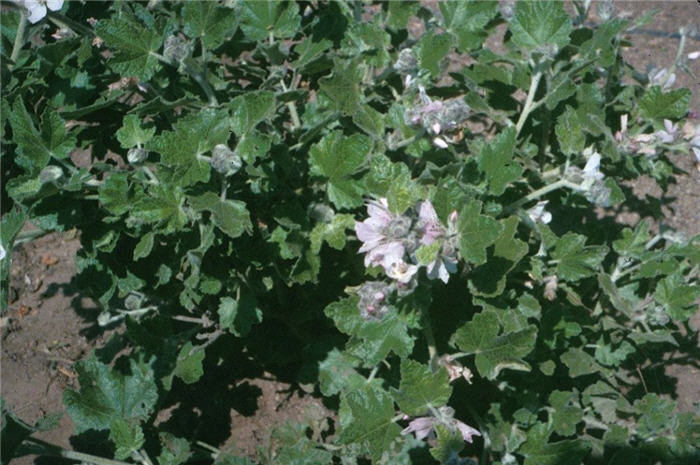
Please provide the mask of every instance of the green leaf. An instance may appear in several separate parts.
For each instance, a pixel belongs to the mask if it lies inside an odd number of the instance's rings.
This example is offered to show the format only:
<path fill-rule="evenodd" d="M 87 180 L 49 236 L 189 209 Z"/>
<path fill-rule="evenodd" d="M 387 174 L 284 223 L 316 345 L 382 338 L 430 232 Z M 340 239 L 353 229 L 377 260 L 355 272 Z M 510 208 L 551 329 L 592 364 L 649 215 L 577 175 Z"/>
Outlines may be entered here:
<path fill-rule="evenodd" d="M 243 135 L 236 146 L 235 152 L 247 163 L 253 165 L 257 159 L 261 159 L 269 152 L 272 145 L 272 141 L 270 135 L 261 133 L 257 130 L 252 130 Z"/>
<path fill-rule="evenodd" d="M 453 35 L 446 33 L 439 34 L 427 33 L 421 38 L 417 46 L 417 55 L 419 66 L 424 69 L 428 70 L 433 78 L 438 77 L 441 73 L 440 65 L 442 61 L 448 54 L 453 45 Z"/>
<path fill-rule="evenodd" d="M 482 44 L 486 35 L 485 30 L 487 25 L 496 15 L 498 11 L 498 2 L 472 0 L 466 1 L 442 2 L 438 4 L 444 19 L 446 29 L 458 38 L 458 48 L 461 52 L 466 53 Z"/>
<path fill-rule="evenodd" d="M 576 93 L 577 87 L 569 74 L 565 73 L 557 73 L 552 80 L 550 89 L 545 98 L 545 104 L 549 110 L 553 110 L 559 102 L 567 99 Z"/>
<path fill-rule="evenodd" d="M 567 440 L 550 443 L 547 442 L 550 434 L 546 429 L 546 425 L 542 424 L 538 424 L 529 431 L 527 435 L 528 439 L 517 452 L 525 457 L 525 465 L 579 465 L 584 457 L 590 452 L 591 444 L 580 440 Z"/>
<path fill-rule="evenodd" d="M 319 41 L 311 37 L 307 37 L 294 47 L 294 52 L 298 55 L 297 59 L 292 62 L 291 65 L 294 69 L 302 69 L 311 63 L 324 56 L 324 52 L 332 46 L 332 42 L 329 40 L 323 39 Z"/>
<path fill-rule="evenodd" d="M 642 438 L 647 438 L 659 434 L 668 427 L 668 421 L 676 407 L 674 400 L 662 398 L 655 394 L 650 393 L 634 402 L 633 407 L 641 416 L 638 421 L 637 426 L 637 430 Z"/>
<path fill-rule="evenodd" d="M 144 81 L 148 81 L 159 68 L 157 54 L 162 44 L 162 38 L 155 27 L 145 27 L 136 17 L 129 7 L 123 7 L 109 19 L 100 19 L 95 27 L 95 33 L 104 41 L 105 46 L 114 50 L 114 54 L 109 60 L 110 67 L 124 76 L 134 76 Z"/>
<path fill-rule="evenodd" d="M 203 109 L 198 113 L 189 115 L 178 120 L 174 125 L 172 131 L 166 131 L 158 135 L 146 147 L 161 154 L 161 162 L 170 169 L 169 177 L 170 181 L 179 186 L 185 187 L 201 182 L 208 182 L 210 173 L 210 166 L 208 162 L 197 157 L 213 149 L 217 144 L 226 144 L 231 131 L 231 120 L 226 112 L 221 110 Z"/>
<path fill-rule="evenodd" d="M 362 56 L 366 63 L 372 66 L 379 67 L 384 67 L 389 61 L 389 54 L 387 50 L 390 48 L 390 36 L 382 26 L 368 22 L 353 22 L 346 33 L 341 45 L 345 53 L 349 53 Z"/>
<path fill-rule="evenodd" d="M 159 438 L 162 445 L 161 450 L 161 454 L 157 457 L 158 461 L 158 465 L 182 465 L 189 459 L 192 454 L 190 447 L 189 442 L 183 438 L 179 438 L 168 432 L 159 432 Z"/>
<path fill-rule="evenodd" d="M 141 238 L 137 244 L 134 249 L 133 256 L 133 260 L 136 261 L 142 258 L 146 257 L 151 253 L 154 242 L 155 234 L 152 232 L 148 232 Z"/>
<path fill-rule="evenodd" d="M 365 70 L 365 68 L 359 60 L 344 60 L 336 59 L 334 63 L 333 72 L 332 76 L 321 78 L 319 81 L 321 91 L 328 99 L 333 109 L 341 112 L 346 115 L 353 116 L 359 105 L 363 101 L 363 97 L 360 87 Z"/>
<path fill-rule="evenodd" d="M 697 302 L 700 297 L 700 286 L 683 284 L 685 281 L 680 273 L 673 273 L 659 281 L 654 292 L 654 296 L 657 302 L 662 305 L 669 316 L 676 321 L 686 321 L 697 311 L 698 307 Z"/>
<path fill-rule="evenodd" d="M 121 418 L 115 418 L 110 425 L 109 439 L 114 443 L 116 448 L 115 453 L 115 458 L 119 460 L 125 459 L 131 456 L 132 452 L 139 450 L 143 445 L 145 441 L 144 435 L 142 430 L 138 423 L 131 423 Z"/>
<path fill-rule="evenodd" d="M 387 23 L 390 28 L 396 30 L 405 28 L 411 16 L 415 15 L 418 11 L 420 7 L 419 1 L 407 0 L 406 1 L 396 2 L 388 2 L 388 14 Z"/>
<path fill-rule="evenodd" d="M 244 201 L 226 199 L 222 200 L 214 192 L 207 192 L 197 197 L 189 197 L 189 202 L 192 207 L 200 211 L 209 211 L 211 214 L 211 220 L 219 229 L 231 238 L 236 238 L 245 233 L 251 234 L 252 230 L 252 225 L 249 212 Z"/>
<path fill-rule="evenodd" d="M 514 127 L 508 127 L 503 131 L 492 141 L 486 144 L 479 155 L 478 163 L 480 168 L 485 174 L 489 184 L 489 190 L 491 194 L 499 196 L 503 193 L 508 185 L 519 178 L 523 170 L 519 163 L 513 159 L 516 135 Z"/>
<path fill-rule="evenodd" d="M 328 305 L 323 312 L 333 320 L 337 328 L 342 332 L 356 338 L 349 341 L 348 351 L 364 360 L 367 365 L 375 365 L 385 358 L 392 351 L 401 357 L 405 357 L 409 355 L 413 347 L 413 339 L 408 333 L 408 323 L 403 316 L 399 315 L 394 311 L 390 312 L 380 320 L 366 320 L 362 318 L 357 305 L 358 301 L 357 297 L 343 299 Z"/>
<path fill-rule="evenodd" d="M 570 436 L 576 434 L 576 426 L 583 418 L 583 410 L 576 406 L 578 397 L 574 392 L 554 390 L 549 397 L 549 402 L 553 410 L 552 417 L 552 422 L 555 432 L 562 436 Z"/>
<path fill-rule="evenodd" d="M 219 7 L 215 2 L 186 2 L 182 9 L 183 26 L 185 34 L 191 38 L 199 38 L 206 47 L 210 49 L 214 49 L 221 45 L 225 40 L 233 35 L 237 27 L 236 16 L 233 9 Z"/>
<path fill-rule="evenodd" d="M 252 326 L 262 321 L 262 313 L 253 294 L 241 287 L 241 292 L 238 301 L 230 297 L 221 297 L 218 309 L 219 321 L 220 327 L 226 329 L 233 334 L 239 337 L 245 337 L 250 331 Z"/>
<path fill-rule="evenodd" d="M 98 192 L 99 200 L 103 208 L 115 215 L 120 215 L 126 212 L 130 209 L 131 205 L 129 194 L 128 176 L 126 172 L 118 172 L 110 175 L 100 187 Z"/>
<path fill-rule="evenodd" d="M 651 86 L 639 100 L 639 106 L 645 117 L 659 120 L 664 118 L 671 119 L 677 119 L 683 117 L 688 111 L 691 98 L 691 94 L 690 90 L 686 88 L 663 92 L 659 86 Z"/>
<path fill-rule="evenodd" d="M 234 98 L 229 105 L 232 111 L 232 128 L 235 134 L 240 138 L 250 133 L 258 123 L 270 119 L 275 113 L 276 104 L 274 92 L 263 90 L 257 91 L 247 92 Z"/>
<path fill-rule="evenodd" d="M 430 448 L 430 454 L 442 464 L 452 463 L 465 446 L 465 442 L 461 434 L 457 431 L 450 430 L 449 428 L 442 424 L 436 423 L 434 427 L 436 434 L 436 441 L 435 446 Z"/>
<path fill-rule="evenodd" d="M 343 391 L 349 391 L 362 386 L 366 383 L 366 378 L 359 374 L 355 369 L 359 361 L 346 353 L 333 348 L 328 354 L 324 361 L 318 364 L 318 375 L 319 387 L 324 396 L 332 396 Z"/>
<path fill-rule="evenodd" d="M 360 182 L 349 177 L 360 169 L 372 148 L 372 141 L 364 135 L 356 134 L 349 137 L 342 136 L 340 132 L 334 131 L 325 136 L 321 141 L 311 147 L 309 151 L 311 164 L 311 173 L 328 179 L 327 191 L 329 198 L 337 208 L 352 208 L 362 205 L 362 195 L 364 191 Z"/>
<path fill-rule="evenodd" d="M 600 371 L 600 367 L 592 356 L 578 348 L 570 348 L 560 357 L 561 361 L 568 367 L 570 376 L 575 378 L 576 377 L 591 374 Z"/>
<path fill-rule="evenodd" d="M 283 1 L 271 1 L 250 1 L 242 2 L 239 13 L 240 27 L 247 39 L 254 42 L 267 40 L 271 36 L 279 38 L 291 38 L 299 32 L 300 28 L 300 19 L 298 7 L 296 2 Z"/>
<path fill-rule="evenodd" d="M 132 114 L 124 116 L 122 127 L 116 132 L 116 136 L 122 147 L 123 148 L 130 148 L 138 146 L 142 146 L 152 139 L 155 133 L 155 128 L 142 129 L 141 124 L 141 119 L 137 116 Z"/>
<path fill-rule="evenodd" d="M 417 260 L 419 265 L 425 266 L 429 264 L 435 260 L 443 244 L 439 241 L 436 241 L 429 245 L 421 245 L 415 252 L 415 256 Z"/>
<path fill-rule="evenodd" d="M 500 327 L 498 315 L 495 310 L 488 310 L 475 315 L 472 320 L 461 327 L 453 334 L 450 343 L 457 346 L 461 350 L 470 354 L 476 354 L 475 362 L 480 374 L 489 379 L 495 379 L 502 370 L 507 368 L 522 371 L 530 371 L 530 365 L 521 359 L 531 352 L 534 347 L 537 335 L 537 328 L 531 325 L 522 330 L 500 334 Z"/>
<path fill-rule="evenodd" d="M 348 214 L 336 214 L 329 223 L 317 223 L 309 235 L 311 252 L 315 254 L 319 253 L 324 241 L 331 247 L 337 250 L 341 250 L 345 247 L 346 241 L 346 236 L 345 231 L 348 229 L 353 229 L 355 224 L 355 220 L 353 216 Z"/>
<path fill-rule="evenodd" d="M 619 254 L 625 257 L 641 258 L 646 251 L 646 245 L 650 238 L 649 233 L 649 221 L 640 221 L 633 231 L 629 228 L 622 229 L 622 238 L 614 241 L 613 244 L 613 249 Z"/>
<path fill-rule="evenodd" d="M 458 229 L 460 236 L 460 251 L 463 258 L 467 261 L 476 265 L 482 264 L 486 262 L 486 248 L 497 240 L 503 229 L 503 227 L 495 218 L 481 214 L 482 203 L 471 198 L 462 208 L 459 213 L 458 220 Z"/>
<path fill-rule="evenodd" d="M 128 421 L 144 421 L 151 413 L 159 395 L 150 363 L 130 359 L 130 374 L 126 375 L 98 361 L 93 353 L 86 359 L 74 364 L 80 385 L 79 391 L 69 389 L 64 392 L 64 404 L 73 421 L 75 433 L 79 434 L 89 429 L 102 430 L 109 429 L 116 418 Z"/>
<path fill-rule="evenodd" d="M 519 221 L 518 216 L 513 216 L 499 221 L 502 227 L 502 231 L 495 242 L 493 254 L 486 263 L 476 268 L 470 277 L 470 287 L 476 295 L 496 296 L 501 294 L 505 288 L 507 275 L 528 252 L 528 244 L 516 238 Z"/>
<path fill-rule="evenodd" d="M 202 363 L 205 357 L 205 350 L 201 347 L 195 347 L 191 342 L 187 342 L 181 349 L 178 355 L 173 375 L 181 379 L 186 384 L 192 384 L 198 381 L 204 373 Z"/>
<path fill-rule="evenodd" d="M 179 189 L 166 188 L 161 184 L 152 187 L 145 193 L 140 194 L 128 209 L 130 214 L 130 218 L 138 223 L 147 223 L 154 224 L 162 229 L 162 233 L 169 234 L 181 230 L 184 226 L 186 222 L 186 215 L 182 208 L 184 201 L 184 196 Z"/>
<path fill-rule="evenodd" d="M 14 103 L 12 113 L 8 116 L 13 132 L 13 140 L 18 146 L 16 162 L 31 174 L 35 174 L 45 167 L 51 158 L 58 159 L 65 159 L 76 146 L 76 139 L 66 135 L 65 124 L 55 111 L 48 108 L 43 112 L 40 130 L 35 126 L 21 98 L 17 98 Z"/>
<path fill-rule="evenodd" d="M 512 41 L 516 45 L 532 51 L 543 46 L 556 45 L 559 50 L 569 43 L 569 35 L 572 29 L 571 19 L 564 9 L 562 3 L 547 1 L 524 1 L 516 3 L 514 15 L 508 26 L 512 34 Z"/>
<path fill-rule="evenodd" d="M 410 416 L 424 416 L 430 407 L 435 408 L 445 406 L 452 392 L 452 388 L 449 384 L 449 378 L 444 366 L 434 373 L 428 366 L 409 359 L 403 359 L 400 366 L 401 379 L 399 389 L 393 391 L 393 396 L 401 411 Z"/>
<path fill-rule="evenodd" d="M 368 385 L 363 388 L 349 392 L 344 398 L 352 414 L 353 421 L 342 429 L 339 440 L 342 444 L 359 443 L 367 443 L 373 462 L 378 461 L 384 452 L 388 451 L 394 440 L 399 436 L 401 429 L 393 420 L 395 412 L 393 401 L 387 392 L 372 385 Z"/>
<path fill-rule="evenodd" d="M 576 111 L 571 107 L 567 105 L 565 112 L 558 117 L 555 130 L 561 151 L 565 154 L 569 155 L 573 155 L 581 153 L 585 146 L 585 136 L 582 130 L 582 124 Z"/>
<path fill-rule="evenodd" d="M 596 274 L 596 268 L 600 266 L 608 251 L 607 246 L 585 246 L 587 238 L 585 236 L 569 232 L 557 240 L 555 248 L 552 252 L 552 257 L 557 260 L 556 273 L 560 279 L 573 282 Z"/>

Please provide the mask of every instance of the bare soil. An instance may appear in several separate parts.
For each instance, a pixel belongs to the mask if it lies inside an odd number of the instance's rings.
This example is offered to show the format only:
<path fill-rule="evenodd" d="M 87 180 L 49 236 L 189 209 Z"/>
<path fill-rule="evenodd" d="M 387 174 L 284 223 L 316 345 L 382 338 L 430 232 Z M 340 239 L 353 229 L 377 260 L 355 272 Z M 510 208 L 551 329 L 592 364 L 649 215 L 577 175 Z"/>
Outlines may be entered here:
<path fill-rule="evenodd" d="M 65 388 L 75 387 L 75 375 L 72 364 L 106 342 L 108 335 L 95 330 L 96 306 L 69 284 L 75 272 L 74 256 L 80 241 L 69 233 L 52 234 L 17 248 L 12 254 L 11 310 L 0 319 L 2 354 L 0 377 L 2 396 L 15 413 L 29 424 L 48 414 L 62 411 L 62 393 Z M 265 377 L 239 380 L 250 402 L 247 407 L 231 410 L 231 435 L 226 444 L 241 454 L 254 457 L 258 447 L 267 447 L 270 429 L 289 420 L 300 420 L 323 411 L 324 407 L 317 398 L 302 395 L 288 384 Z M 679 173 L 666 195 L 674 198 L 663 217 L 653 219 L 670 225 L 689 236 L 700 234 L 700 173 L 696 170 L 692 154 L 675 158 Z M 700 4 L 694 1 L 616 2 L 618 11 L 635 17 L 653 8 L 661 10 L 654 21 L 644 28 L 673 33 L 682 25 L 700 25 Z M 675 55 L 678 39 L 642 34 L 635 34 L 628 37 L 634 46 L 625 52 L 627 59 L 642 71 L 650 64 L 667 67 Z M 670 365 L 665 374 L 677 379 L 676 392 L 680 410 L 700 410 L 700 387 L 700 370 L 689 365 Z M 677 86 L 689 87 L 693 93 L 692 109 L 700 114 L 700 60 L 691 63 L 695 78 L 679 71 Z M 43 439 L 68 448 L 72 429 L 70 418 L 64 414 L 58 428 L 38 434 Z M 664 193 L 651 179 L 641 179 L 635 183 L 634 190 L 637 195 L 658 197 Z M 25 457 L 11 462 L 17 465 L 35 464 L 33 457 Z M 688 52 L 700 49 L 700 41 L 688 40 Z M 690 324 L 700 329 L 700 308 Z"/>

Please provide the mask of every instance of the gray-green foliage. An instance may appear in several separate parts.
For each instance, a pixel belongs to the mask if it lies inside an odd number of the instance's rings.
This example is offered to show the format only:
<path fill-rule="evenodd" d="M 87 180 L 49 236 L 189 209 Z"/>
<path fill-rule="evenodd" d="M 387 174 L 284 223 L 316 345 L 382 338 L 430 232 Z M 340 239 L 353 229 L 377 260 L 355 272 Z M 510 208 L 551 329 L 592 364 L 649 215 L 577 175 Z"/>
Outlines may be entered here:
<path fill-rule="evenodd" d="M 493 1 L 407 2 L 314 2 L 272 1 L 68 3 L 16 39 L 23 16 L 15 2 L 3 6 L 1 123 L 3 187 L 0 267 L 2 310 L 7 308 L 12 247 L 36 234 L 23 225 L 43 231 L 80 231 L 75 286 L 99 305 L 99 324 L 118 326 L 117 337 L 75 366 L 79 385 L 65 390 L 64 403 L 78 434 L 100 434 L 107 458 L 164 465 L 257 463 L 234 447 L 212 455 L 211 446 L 227 441 L 232 409 L 245 410 L 251 388 L 243 378 L 271 373 L 326 399 L 324 409 L 261 434 L 257 457 L 260 463 L 300 464 L 363 463 L 473 463 L 469 457 L 500 464 L 697 464 L 700 420 L 693 412 L 679 413 L 663 369 L 672 350 L 676 361 L 691 360 L 696 335 L 687 321 L 698 311 L 700 241 L 646 221 L 627 227 L 612 220 L 620 210 L 658 219 L 667 198 L 627 199 L 629 182 L 645 174 L 667 189 L 675 169 L 669 154 L 688 155 L 697 144 L 697 125 L 687 123 L 691 91 L 671 88 L 669 75 L 684 64 L 646 76 L 633 70 L 621 53 L 636 37 L 623 35 L 635 23 L 617 16 L 592 26 L 584 11 L 588 2 L 575 2 L 576 19 L 558 2 L 521 0 L 514 7 Z M 8 414 L 3 421 L 3 463 L 26 452 L 34 430 Z M 504 41 L 501 53 L 486 45 L 498 36 Z"/>

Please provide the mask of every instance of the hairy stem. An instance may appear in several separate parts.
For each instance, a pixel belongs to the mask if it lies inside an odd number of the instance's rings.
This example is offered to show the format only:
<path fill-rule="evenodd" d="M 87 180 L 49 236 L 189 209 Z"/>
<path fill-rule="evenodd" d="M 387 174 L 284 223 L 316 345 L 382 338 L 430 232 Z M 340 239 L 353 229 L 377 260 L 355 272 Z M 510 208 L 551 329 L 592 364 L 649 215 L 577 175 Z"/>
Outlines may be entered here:
<path fill-rule="evenodd" d="M 533 109 L 533 103 L 535 95 L 542 77 L 542 71 L 537 71 L 533 77 L 531 81 L 530 86 L 522 112 L 518 121 L 516 125 L 516 135 L 520 133 L 530 113 Z"/>

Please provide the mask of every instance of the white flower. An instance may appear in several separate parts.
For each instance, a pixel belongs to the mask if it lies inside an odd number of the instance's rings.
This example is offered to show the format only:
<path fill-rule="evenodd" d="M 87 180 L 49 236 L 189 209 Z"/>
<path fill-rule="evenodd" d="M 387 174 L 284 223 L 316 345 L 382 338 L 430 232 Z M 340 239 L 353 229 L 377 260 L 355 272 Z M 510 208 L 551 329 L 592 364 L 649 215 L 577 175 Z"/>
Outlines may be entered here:
<path fill-rule="evenodd" d="M 356 222 L 355 229 L 357 238 L 364 243 L 358 252 L 362 253 L 367 252 L 365 256 L 365 266 L 377 265 L 382 266 L 387 274 L 395 263 L 403 262 L 403 258 L 405 254 L 405 246 L 404 241 L 410 232 L 411 220 L 404 216 L 394 214 L 389 210 L 387 200 L 383 198 L 378 201 L 370 201 L 367 206 L 369 217 L 362 222 Z"/>
<path fill-rule="evenodd" d="M 413 278 L 417 272 L 419 267 L 416 265 L 410 265 L 402 261 L 392 264 L 387 272 L 387 276 L 394 279 L 400 283 L 405 284 L 409 283 Z"/>
<path fill-rule="evenodd" d="M 433 140 L 433 144 L 438 147 L 444 149 L 446 149 L 448 146 L 447 142 L 442 138 L 438 137 L 435 137 Z"/>
<path fill-rule="evenodd" d="M 459 432 L 465 442 L 472 443 L 472 436 L 481 436 L 479 431 L 454 418 L 454 410 L 449 407 L 441 407 L 436 410 L 431 410 L 435 416 L 427 416 L 414 419 L 409 424 L 401 433 L 403 435 L 414 433 L 417 439 L 421 440 L 429 436 L 433 431 L 435 424 L 440 424 L 455 432 Z"/>
<path fill-rule="evenodd" d="M 665 91 L 669 90 L 675 82 L 676 78 L 675 72 L 669 74 L 668 70 L 664 68 L 657 71 L 654 67 L 648 74 L 649 81 L 651 85 L 656 85 L 661 86 L 662 90 Z"/>
<path fill-rule="evenodd" d="M 698 50 L 693 52 L 692 52 L 687 55 L 688 60 L 694 60 L 700 58 L 700 50 Z"/>
<path fill-rule="evenodd" d="M 581 187 L 587 188 L 597 181 L 601 181 L 604 177 L 603 173 L 600 172 L 599 168 L 600 166 L 601 156 L 598 152 L 594 152 L 590 157 L 584 167 L 583 172 L 584 181 Z"/>
<path fill-rule="evenodd" d="M 18 0 L 15 2 L 27 9 L 27 18 L 31 24 L 36 23 L 45 17 L 47 13 L 47 8 L 52 11 L 59 11 L 62 7 L 65 0 Z"/>
<path fill-rule="evenodd" d="M 0 246 L 0 260 L 4 259 L 6 255 L 6 251 L 2 245 L 1 243 Z"/>
<path fill-rule="evenodd" d="M 533 207 L 527 210 L 528 217 L 535 223 L 549 224 L 552 219 L 551 213 L 545 210 L 548 200 L 544 200 L 539 202 Z"/>

